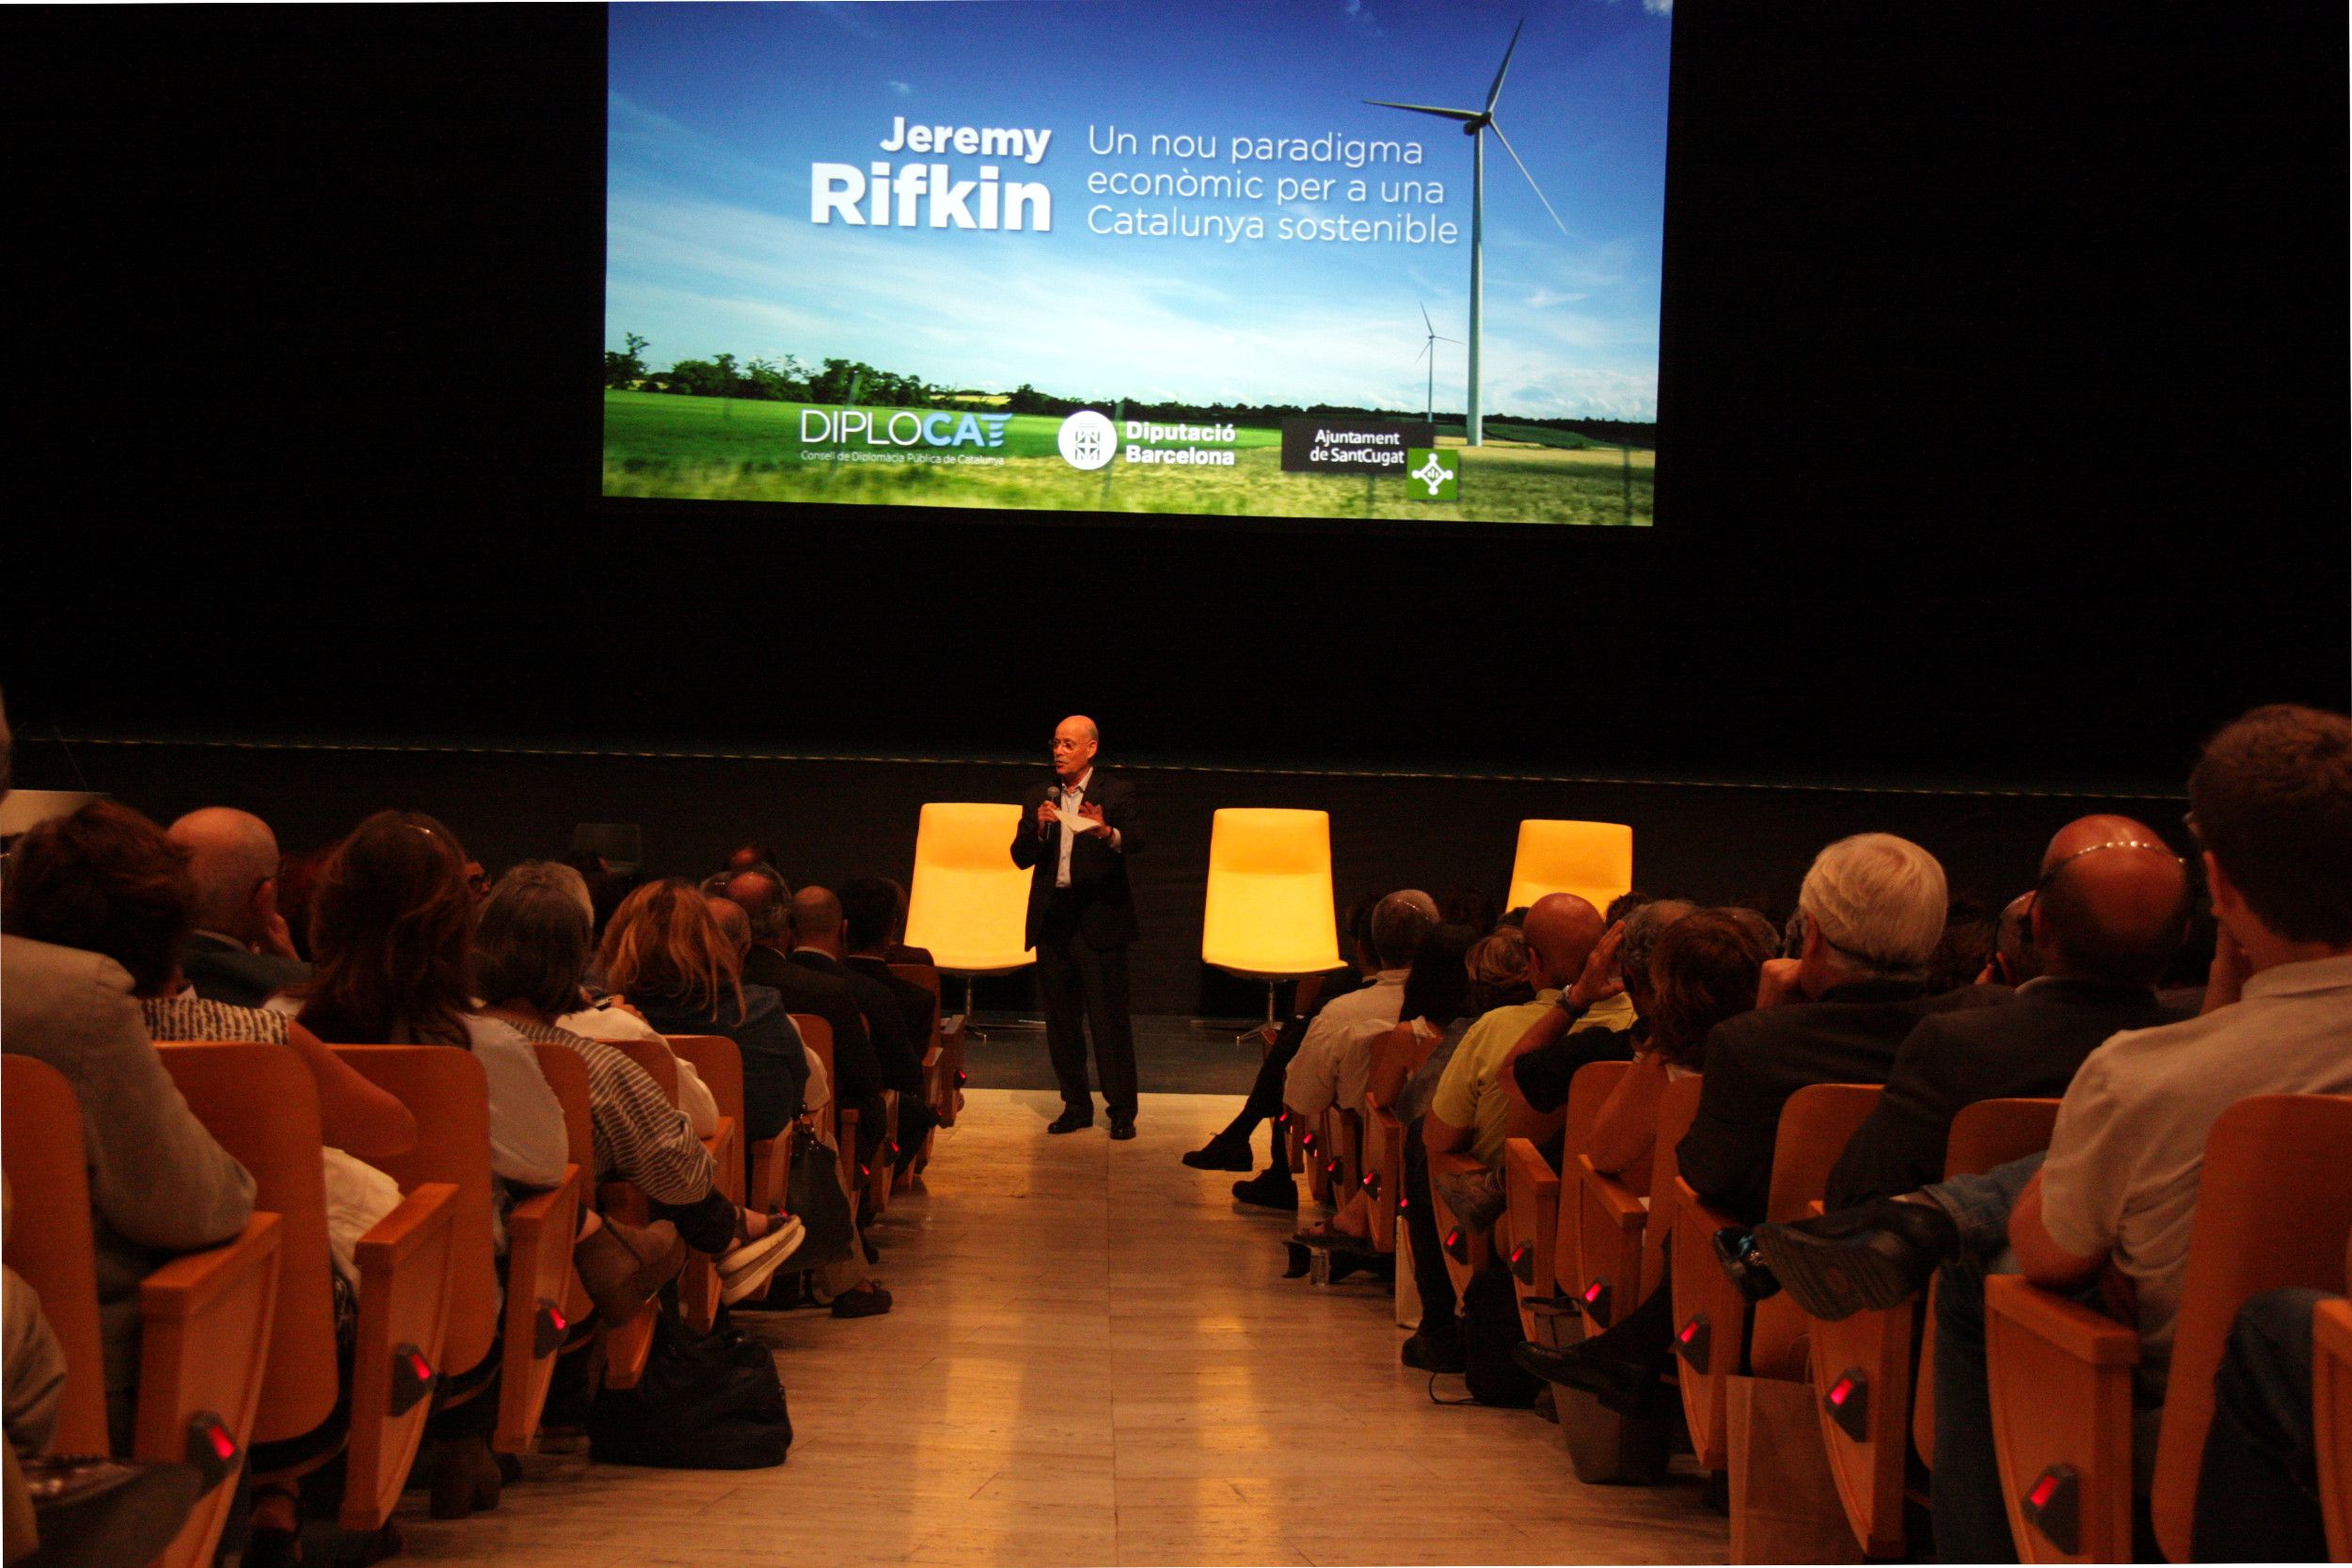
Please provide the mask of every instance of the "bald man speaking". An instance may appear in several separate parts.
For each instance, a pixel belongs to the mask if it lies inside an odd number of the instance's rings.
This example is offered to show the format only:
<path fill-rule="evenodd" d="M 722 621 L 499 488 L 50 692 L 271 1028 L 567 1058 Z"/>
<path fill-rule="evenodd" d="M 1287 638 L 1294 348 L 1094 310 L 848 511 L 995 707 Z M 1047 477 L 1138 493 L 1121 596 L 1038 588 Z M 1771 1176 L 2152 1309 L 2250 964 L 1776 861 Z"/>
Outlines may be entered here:
<path fill-rule="evenodd" d="M 1049 1051 L 1065 1108 L 1047 1129 L 1054 1134 L 1072 1132 L 1092 1125 L 1094 1112 L 1087 1073 L 1087 1037 L 1091 1033 L 1098 1078 L 1107 1109 L 1111 1139 L 1133 1138 L 1138 1095 L 1129 1005 L 1127 948 L 1138 936 L 1125 863 L 1144 847 L 1140 813 L 1134 786 L 1093 767 L 1100 736 L 1093 720 L 1073 715 L 1055 728 L 1052 751 L 1056 777 L 1027 790 L 1010 852 L 1016 865 L 1032 871 L 1025 939 L 1035 950 L 1046 1017 Z"/>

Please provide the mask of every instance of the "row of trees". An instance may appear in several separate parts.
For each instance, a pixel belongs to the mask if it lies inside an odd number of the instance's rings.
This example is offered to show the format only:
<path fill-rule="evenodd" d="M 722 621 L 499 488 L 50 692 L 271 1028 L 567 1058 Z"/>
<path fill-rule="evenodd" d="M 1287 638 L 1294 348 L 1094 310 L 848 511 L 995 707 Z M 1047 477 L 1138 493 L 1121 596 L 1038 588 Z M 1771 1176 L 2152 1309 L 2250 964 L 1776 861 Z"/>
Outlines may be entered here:
<path fill-rule="evenodd" d="M 651 390 L 684 395 L 886 407 L 935 406 L 972 400 L 976 394 L 929 384 L 921 379 L 844 358 L 829 357 L 812 369 L 789 355 L 741 362 L 732 354 L 678 361 L 666 371 L 651 371 L 643 356 L 649 341 L 630 332 L 621 352 L 605 351 L 603 376 L 606 388 Z M 1263 426 L 1289 418 L 1419 420 L 1421 411 L 1329 404 L 1197 404 L 1138 400 L 1077 400 L 1043 392 L 1025 382 L 1010 392 L 1002 407 L 1014 414 L 1063 416 L 1083 407 L 1119 406 L 1126 417 L 1161 422 L 1230 422 Z M 1606 443 L 1648 446 L 1655 443 L 1655 424 L 1604 420 L 1531 419 L 1495 415 L 1492 420 L 1575 432 Z"/>
<path fill-rule="evenodd" d="M 922 380 L 845 358 L 830 357 L 811 368 L 790 355 L 741 361 L 733 354 L 722 353 L 708 359 L 681 359 L 665 371 L 651 370 L 643 356 L 649 341 L 630 332 L 621 352 L 604 351 L 603 384 L 609 389 L 643 389 L 675 394 L 763 401 L 846 404 L 851 401 L 873 406 L 926 406 L 952 398 L 952 391 L 925 384 Z"/>

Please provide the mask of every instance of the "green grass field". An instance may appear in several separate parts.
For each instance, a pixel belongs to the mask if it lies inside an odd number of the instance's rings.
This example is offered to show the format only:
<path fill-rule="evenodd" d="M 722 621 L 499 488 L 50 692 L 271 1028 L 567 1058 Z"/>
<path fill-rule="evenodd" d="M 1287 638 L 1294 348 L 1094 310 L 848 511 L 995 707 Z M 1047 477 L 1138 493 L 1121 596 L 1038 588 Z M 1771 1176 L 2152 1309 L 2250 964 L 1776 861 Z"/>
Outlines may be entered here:
<path fill-rule="evenodd" d="M 1234 467 L 1133 468 L 1120 461 L 1095 474 L 1072 469 L 1057 452 L 1057 416 L 1013 416 L 996 466 L 803 462 L 798 435 L 803 404 L 727 400 L 615 390 L 605 393 L 603 493 L 622 497 L 1184 514 L 1276 517 L 1345 517 L 1647 526 L 1651 520 L 1654 453 L 1596 445 L 1564 432 L 1523 430 L 1585 444 L 1509 440 L 1464 452 L 1459 501 L 1438 504 L 1415 502 L 1406 482 L 1284 473 L 1280 467 L 1279 429 L 1238 430 Z M 1500 441 L 1502 428 L 1489 424 L 1490 442 Z M 1458 447 L 1459 436 L 1440 436 L 1441 446 Z"/>

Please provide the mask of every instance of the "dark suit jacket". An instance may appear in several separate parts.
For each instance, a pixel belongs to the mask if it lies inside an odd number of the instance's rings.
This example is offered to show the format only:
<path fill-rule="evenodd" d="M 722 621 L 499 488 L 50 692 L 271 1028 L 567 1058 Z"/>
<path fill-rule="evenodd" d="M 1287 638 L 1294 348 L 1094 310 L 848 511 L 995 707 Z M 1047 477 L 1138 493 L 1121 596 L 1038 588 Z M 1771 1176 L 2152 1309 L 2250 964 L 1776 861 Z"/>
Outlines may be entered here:
<path fill-rule="evenodd" d="M 845 974 L 828 973 L 793 961 L 765 945 L 754 944 L 743 962 L 742 977 L 745 983 L 771 987 L 779 993 L 785 1011 L 820 1017 L 830 1025 L 834 1039 L 833 1094 L 836 1103 L 866 1109 L 879 1099 L 885 1083 L 864 1016 Z"/>
<path fill-rule="evenodd" d="M 1922 1019 L 1899 1045 L 1878 1108 L 1853 1136 L 1829 1179 L 1828 1208 L 1842 1208 L 1874 1196 L 1894 1196 L 1942 1179 L 1951 1121 L 1964 1106 L 1986 1099 L 2061 1096 L 2086 1055 L 2116 1032 L 2171 1022 L 2186 1014 L 2162 1006 L 2151 990 L 2052 977 L 2021 987 L 2009 1006 L 1933 1014 Z"/>
<path fill-rule="evenodd" d="M 1104 833 L 1081 834 L 1073 846 L 1071 894 L 1075 902 L 1078 929 L 1088 944 L 1098 949 L 1120 948 L 1138 937 L 1126 865 L 1128 858 L 1143 851 L 1145 838 L 1139 805 L 1133 785 L 1098 767 L 1089 779 L 1084 802 L 1101 806 L 1105 822 L 1121 837 L 1120 848 L 1111 849 Z M 1010 848 L 1015 865 L 1033 870 L 1025 939 L 1033 947 L 1040 939 L 1045 911 L 1056 890 L 1060 829 L 1041 835 L 1036 818 L 1039 807 L 1050 797 L 1058 798 L 1058 778 L 1034 784 L 1023 797 L 1022 816 Z"/>
<path fill-rule="evenodd" d="M 868 978 L 883 986 L 896 1001 L 915 1069 L 919 1093 L 921 1061 L 930 1045 L 937 1002 L 929 989 L 894 974 L 887 960 L 876 958 L 852 956 L 846 960 L 847 968 L 854 974 Z"/>
<path fill-rule="evenodd" d="M 202 999 L 237 1006 L 257 1007 L 274 991 L 310 978 L 310 965 L 267 954 L 256 954 L 232 942 L 205 933 L 192 935 L 182 961 L 183 974 Z"/>
<path fill-rule="evenodd" d="M 923 1088 L 919 1055 L 910 1049 L 904 1017 L 897 996 L 884 985 L 868 974 L 858 973 L 828 954 L 798 947 L 789 957 L 789 963 L 829 978 L 837 978 L 846 984 L 865 1023 L 884 1088 L 920 1096 Z"/>
<path fill-rule="evenodd" d="M 1902 1040 L 1930 1013 L 2006 1001 L 2011 993 L 2002 987 L 1971 987 L 1931 997 L 1921 983 L 1879 980 L 1834 988 L 1818 1000 L 1742 1013 L 1714 1027 L 1706 1043 L 1700 1104 L 1691 1130 L 1677 1148 L 1680 1171 L 1700 1197 L 1744 1224 L 1761 1224 L 1766 1214 L 1778 1120 L 1786 1101 L 1800 1088 L 1822 1083 L 1883 1084 Z"/>

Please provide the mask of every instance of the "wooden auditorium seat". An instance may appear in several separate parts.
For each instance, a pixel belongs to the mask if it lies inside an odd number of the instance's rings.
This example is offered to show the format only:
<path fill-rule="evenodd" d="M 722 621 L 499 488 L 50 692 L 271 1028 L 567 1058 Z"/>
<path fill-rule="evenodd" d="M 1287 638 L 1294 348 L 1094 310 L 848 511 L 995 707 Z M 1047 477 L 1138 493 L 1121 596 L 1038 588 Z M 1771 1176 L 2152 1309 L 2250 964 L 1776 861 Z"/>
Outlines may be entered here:
<path fill-rule="evenodd" d="M 498 1352 L 499 1409 L 492 1438 L 510 1453 L 527 1450 L 534 1435 L 569 1322 L 563 1306 L 572 1294 L 572 1254 L 582 1188 L 591 1172 L 569 1161 L 558 1185 L 516 1201 L 506 1215 L 507 1254 L 502 1300 L 492 1245 L 486 1079 L 471 1053 L 447 1046 L 335 1045 L 333 1049 L 356 1070 L 405 1102 L 421 1129 L 417 1145 L 408 1154 L 374 1162 L 410 1193 L 428 1181 L 454 1185 L 455 1260 L 445 1374 L 455 1382 L 443 1405 L 469 1402 L 488 1384 L 493 1349 Z"/>
<path fill-rule="evenodd" d="M 235 1471 L 244 1463 L 262 1403 L 278 1296 L 282 1226 L 277 1213 L 256 1210 L 237 1240 L 173 1259 L 147 1276 L 140 1286 L 141 1359 L 130 1458 L 151 1462 L 199 1463 L 209 1483 L 178 1533 L 155 1561 L 159 1568 L 194 1568 L 211 1561 L 236 1495 Z M 0 1153 L 18 1211 L 5 1259 L 40 1297 L 68 1363 L 54 1451 L 109 1452 L 82 1108 L 70 1083 L 47 1064 L 12 1053 L 0 1059 Z"/>
<path fill-rule="evenodd" d="M 1772 1298 L 1751 1318 L 1749 1304 L 1724 1272 L 1712 1250 L 1713 1233 L 1738 1222 L 1705 1202 L 1677 1173 L 1670 1262 L 1676 1320 L 1675 1341 L 1685 1412 L 1698 1461 L 1705 1469 L 1730 1468 L 1731 1449 L 1727 1402 L 1731 1377 L 1752 1374 L 1759 1380 L 1785 1381 L 1803 1378 L 1805 1361 L 1804 1318 L 1786 1297 Z M 1824 1192 L 1828 1171 L 1878 1097 L 1877 1085 L 1813 1085 L 1798 1090 L 1784 1106 L 1778 1124 L 1767 1217 L 1775 1220 L 1803 1219 Z M 1733 1477 L 1735 1552 L 1740 1534 L 1740 1477 Z"/>
<path fill-rule="evenodd" d="M 895 976 L 923 987 L 932 998 L 931 1028 L 920 1053 L 926 1099 L 932 1108 L 939 1126 L 952 1125 L 961 1064 L 960 1058 L 951 1064 L 946 1050 L 942 980 L 935 967 L 927 964 L 891 963 L 888 968 Z M 919 1150 L 903 1150 L 897 1181 L 901 1188 L 911 1186 L 913 1177 L 928 1164 L 935 1139 L 935 1128 Z"/>
<path fill-rule="evenodd" d="M 1672 1225 L 1673 1206 L 1651 1196 L 1671 1193 L 1675 1176 L 1675 1150 L 1694 1117 L 1702 1081 L 1695 1074 L 1669 1081 L 1661 1092 L 1650 1165 L 1639 1182 L 1598 1171 L 1586 1152 L 1575 1153 L 1571 1182 L 1564 1173 L 1554 1278 L 1574 1306 L 1576 1317 L 1553 1319 L 1554 1335 L 1562 1345 L 1599 1333 L 1661 1286 L 1665 1251 L 1659 1240 Z M 1585 1482 L 1650 1484 L 1663 1477 L 1669 1464 L 1673 1423 L 1651 1416 L 1620 1417 L 1582 1391 L 1558 1386 L 1554 1394 L 1563 1437 L 1576 1476 Z"/>
<path fill-rule="evenodd" d="M 1497 1246 L 1512 1275 L 1525 1338 L 1546 1343 L 1549 1334 L 1539 1325 L 1537 1305 L 1549 1303 L 1559 1291 L 1557 1248 L 1576 1246 L 1574 1191 L 1569 1192 L 1566 1226 L 1562 1225 L 1564 1180 L 1529 1138 L 1506 1139 L 1502 1175 L 1506 1204 Z M 1613 1061 L 1588 1063 L 1574 1075 L 1565 1105 L 1563 1130 L 1564 1150 L 1581 1151 L 1587 1146 L 1597 1116 L 1630 1064 Z"/>
<path fill-rule="evenodd" d="M 586 1174 L 596 1169 L 591 1081 L 585 1060 L 570 1047 L 535 1042 L 533 1048 L 542 1072 L 564 1112 L 567 1140 L 567 1160 Z M 631 1318 L 618 1323 L 598 1319 L 595 1324 L 602 1360 L 602 1382 L 615 1388 L 634 1387 L 649 1356 L 659 1305 L 650 1303 Z M 559 1312 L 572 1328 L 588 1322 L 595 1308 L 575 1265 L 566 1277 Z M 593 1185 L 582 1176 L 582 1202 L 602 1209 L 607 1190 L 622 1183 Z M 514 1451 L 517 1434 L 502 1426 L 492 1441 L 501 1451 Z"/>
<path fill-rule="evenodd" d="M 1917 1354 L 1921 1338 L 1920 1299 L 1915 1297 L 1888 1309 L 1858 1312 L 1834 1323 L 1807 1319 L 1811 1375 L 1822 1443 L 1843 1511 L 1859 1550 L 1872 1558 L 1898 1558 L 1905 1549 L 1904 1513 Z M 2055 1100 L 1994 1100 L 1967 1106 L 1955 1120 L 1948 1139 L 1945 1176 L 1977 1173 L 2045 1147 L 2058 1102 Z"/>
<path fill-rule="evenodd" d="M 2352 1561 L 2352 1301 L 2341 1299 L 2319 1304 L 2314 1318 L 2314 1411 L 2319 1466 L 2318 1477 L 2329 1559 L 2337 1562 Z"/>
<path fill-rule="evenodd" d="M 1373 1085 L 1367 1088 L 1361 1123 L 1363 1184 L 1369 1197 L 1374 1246 L 1383 1253 L 1394 1252 L 1397 1223 L 1405 1198 L 1404 1165 L 1404 1125 L 1394 1112 L 1393 1096 L 1383 1099 L 1378 1086 L 1390 1079 L 1402 1085 L 1425 1060 L 1438 1042 L 1421 1033 L 1410 1021 L 1402 1022 L 1374 1044 Z M 1319 990 L 1322 976 L 1310 977 Z"/>
<path fill-rule="evenodd" d="M 1990 1100 L 1963 1109 L 1955 1119 L 1948 1140 L 1944 1175 L 1981 1174 L 2048 1147 L 2059 1101 L 2055 1099 Z M 1934 1335 L 1923 1330 L 1914 1390 L 1912 1426 L 1914 1452 L 1923 1466 L 1932 1467 L 1934 1444 L 1933 1376 Z M 1936 1283 L 1932 1280 L 1922 1295 L 1922 1323 L 1935 1323 Z"/>
<path fill-rule="evenodd" d="M 2233 1320 L 2249 1296 L 2291 1285 L 2335 1291 L 2344 1283 L 2344 1243 L 2352 1217 L 2352 1096 L 2275 1095 L 2244 1099 L 2219 1116 L 2209 1134 L 2178 1314 L 2151 1501 L 2157 1542 L 2169 1560 L 2188 1560 L 2201 1449 L 2213 1412 L 2214 1380 Z M 2128 1560 L 2133 1551 L 2133 1376 L 2141 1350 L 2135 1330 L 2015 1276 L 1995 1275 L 1985 1282 L 1987 1352 L 1994 1441 L 2011 1528 L 2022 1560 L 2036 1562 Z"/>
<path fill-rule="evenodd" d="M 720 1189 L 739 1202 L 743 1181 L 739 1136 L 742 1124 L 743 1090 L 739 1057 L 732 1041 L 722 1039 L 729 1050 L 728 1093 L 694 1062 L 717 1105 L 718 1120 L 713 1134 L 700 1139 L 718 1169 Z M 690 1326 L 706 1333 L 714 1325 L 723 1290 L 712 1258 L 691 1248 L 675 1285 L 680 1313 Z M 678 1048 L 680 1040 L 710 1037 L 681 1037 L 665 1042 L 639 1038 L 619 1043 L 619 1048 L 654 1081 L 675 1111 L 681 1103 L 677 1059 L 695 1060 Z M 629 1203 L 633 1224 L 651 1218 L 649 1204 Z M 730 1185 L 728 1179 L 730 1169 L 739 1172 Z M 715 1060 L 716 1052 L 704 1053 Z"/>
<path fill-rule="evenodd" d="M 340 1392 L 319 1109 L 314 1077 L 296 1053 L 280 1043 L 158 1043 L 158 1054 L 193 1114 L 256 1180 L 256 1206 L 279 1214 L 282 1239 L 278 1307 L 254 1441 L 296 1449 L 254 1480 L 294 1480 L 346 1453 L 342 1528 L 371 1532 L 389 1520 L 423 1434 L 448 1322 L 455 1188 L 425 1183 L 359 1239 L 355 1249 L 360 1275 L 349 1411 L 342 1430 L 326 1430 Z"/>
<path fill-rule="evenodd" d="M 829 1143 L 836 1152 L 844 1192 L 854 1194 L 857 1190 L 854 1154 L 858 1112 L 840 1105 L 839 1082 L 833 1037 L 829 1022 L 816 1015 L 793 1012 L 790 1016 L 807 1048 L 817 1056 L 825 1069 L 830 1093 L 826 1105 L 811 1108 L 816 1114 L 812 1118 L 821 1139 Z"/>
<path fill-rule="evenodd" d="M 1484 1270 L 1493 1256 L 1493 1229 L 1473 1229 L 1464 1225 L 1446 1203 L 1438 1180 L 1442 1175 L 1469 1176 L 1485 1170 L 1475 1153 L 1466 1150 L 1429 1154 L 1433 1210 L 1446 1268 L 1458 1300 L 1462 1298 L 1470 1280 Z"/>

